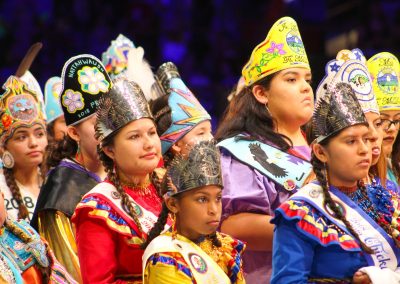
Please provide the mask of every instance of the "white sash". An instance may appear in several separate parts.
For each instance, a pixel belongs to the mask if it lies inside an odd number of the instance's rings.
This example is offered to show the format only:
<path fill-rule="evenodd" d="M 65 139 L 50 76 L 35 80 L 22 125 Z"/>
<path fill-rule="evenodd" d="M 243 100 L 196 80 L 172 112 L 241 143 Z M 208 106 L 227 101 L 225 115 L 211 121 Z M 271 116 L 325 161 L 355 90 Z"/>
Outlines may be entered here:
<path fill-rule="evenodd" d="M 106 182 L 102 182 L 95 186 L 91 191 L 86 194 L 83 198 L 87 197 L 93 194 L 100 195 L 104 198 L 110 202 L 110 203 L 131 227 L 133 223 L 136 226 L 135 222 L 126 212 L 122 207 L 121 202 L 121 197 L 117 190 L 115 186 Z M 147 210 L 141 206 L 137 203 L 128 195 L 131 203 L 135 210 L 144 233 L 148 234 L 148 233 L 152 228 L 157 221 L 158 217 L 152 212 Z"/>
<path fill-rule="evenodd" d="M 217 263 L 198 246 L 192 242 L 188 241 L 188 242 L 180 240 L 174 239 L 170 236 L 160 235 L 152 241 L 146 249 L 143 256 L 143 278 L 148 258 L 156 253 L 175 252 L 180 253 L 189 266 L 196 283 L 209 284 L 227 284 L 231 283 L 230 279 Z"/>
<path fill-rule="evenodd" d="M 368 246 L 375 251 L 375 254 L 364 254 L 369 265 L 384 268 L 389 268 L 394 271 L 398 265 L 399 250 L 394 251 L 395 245 L 393 241 L 389 235 L 356 204 L 344 194 L 334 188 L 329 192 L 332 198 L 341 208 L 345 213 L 346 218 L 351 224 L 353 228 L 358 234 L 361 240 Z M 322 213 L 331 221 L 337 225 L 343 230 L 349 233 L 344 223 L 332 216 L 332 212 L 324 206 L 323 190 L 321 186 L 314 183 L 310 183 L 305 186 L 290 198 L 296 200 L 304 200 L 316 208 Z"/>

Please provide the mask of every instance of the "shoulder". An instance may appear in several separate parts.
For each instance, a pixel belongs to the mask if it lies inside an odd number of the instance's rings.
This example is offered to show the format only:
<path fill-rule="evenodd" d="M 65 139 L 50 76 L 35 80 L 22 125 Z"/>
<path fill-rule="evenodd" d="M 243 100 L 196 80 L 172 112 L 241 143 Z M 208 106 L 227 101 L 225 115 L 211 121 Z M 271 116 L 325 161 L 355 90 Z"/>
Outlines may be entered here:
<path fill-rule="evenodd" d="M 310 204 L 303 200 L 289 199 L 282 204 L 275 212 L 275 216 L 270 222 L 276 225 L 276 230 L 279 230 L 281 226 L 292 231 L 294 235 L 298 235 L 299 232 L 302 237 L 321 246 L 338 245 L 343 249 L 349 251 L 359 251 L 360 249 L 359 245 L 353 236 L 343 230 L 336 224 L 331 221 L 321 212 Z"/>

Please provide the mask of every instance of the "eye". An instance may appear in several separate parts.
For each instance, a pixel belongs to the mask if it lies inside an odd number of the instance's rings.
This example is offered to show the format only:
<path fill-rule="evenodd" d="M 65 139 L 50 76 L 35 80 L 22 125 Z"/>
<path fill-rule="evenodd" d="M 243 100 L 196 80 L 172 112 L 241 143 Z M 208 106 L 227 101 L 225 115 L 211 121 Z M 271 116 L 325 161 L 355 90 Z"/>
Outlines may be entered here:
<path fill-rule="evenodd" d="M 36 133 L 36 137 L 40 137 L 38 138 L 45 136 L 45 132 L 43 131 L 38 132 Z"/>
<path fill-rule="evenodd" d="M 383 123 L 380 119 L 376 121 L 373 122 L 375 123 L 373 123 L 375 128 L 381 128 L 383 124 Z"/>
<path fill-rule="evenodd" d="M 138 134 L 134 134 L 130 136 L 129 139 L 134 140 L 138 139 L 140 136 Z"/>
<path fill-rule="evenodd" d="M 306 81 L 310 86 L 312 83 L 312 79 L 307 79 Z"/>
<path fill-rule="evenodd" d="M 217 202 L 220 202 L 222 199 L 222 195 L 218 195 L 216 199 Z"/>
<path fill-rule="evenodd" d="M 290 83 L 292 83 L 296 82 L 296 79 L 294 78 L 288 78 L 286 81 Z"/>
<path fill-rule="evenodd" d="M 23 141 L 26 137 L 26 135 L 19 135 L 15 137 L 15 140 L 19 141 Z"/>
<path fill-rule="evenodd" d="M 349 139 L 351 140 L 347 140 L 346 143 L 346 144 L 351 145 L 355 143 L 355 139 Z"/>
<path fill-rule="evenodd" d="M 197 200 L 199 203 L 206 203 L 207 202 L 207 198 L 204 196 L 200 196 L 202 197 L 198 197 Z"/>

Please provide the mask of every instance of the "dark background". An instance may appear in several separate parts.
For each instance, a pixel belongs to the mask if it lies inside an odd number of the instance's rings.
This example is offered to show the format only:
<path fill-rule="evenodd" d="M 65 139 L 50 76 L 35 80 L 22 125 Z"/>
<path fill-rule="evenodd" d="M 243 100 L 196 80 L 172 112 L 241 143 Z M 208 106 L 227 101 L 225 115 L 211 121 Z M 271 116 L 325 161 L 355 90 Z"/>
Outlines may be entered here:
<path fill-rule="evenodd" d="M 60 76 L 64 62 L 76 54 L 89 53 L 101 59 L 101 55 L 120 32 L 131 39 L 136 46 L 142 46 L 145 50 L 145 56 L 155 70 L 163 62 L 173 60 L 180 70 L 182 78 L 213 116 L 215 124 L 227 105 L 226 98 L 241 74 L 241 69 L 248 59 L 253 48 L 266 37 L 267 32 L 275 21 L 285 15 L 291 16 L 297 21 L 312 69 L 314 91 L 324 74 L 324 66 L 341 49 L 359 47 L 368 58 L 381 51 L 388 51 L 400 56 L 400 0 L 374 1 L 348 0 L 272 0 L 268 1 L 252 0 L 137 0 L 133 1 L 103 0 L 71 0 L 67 1 L 45 0 L 9 0 L 0 2 L 0 82 L 4 83 L 8 76 L 14 74 L 18 65 L 31 44 L 38 41 L 43 42 L 43 48 L 30 69 L 43 88 L 47 79 L 53 76 Z"/>

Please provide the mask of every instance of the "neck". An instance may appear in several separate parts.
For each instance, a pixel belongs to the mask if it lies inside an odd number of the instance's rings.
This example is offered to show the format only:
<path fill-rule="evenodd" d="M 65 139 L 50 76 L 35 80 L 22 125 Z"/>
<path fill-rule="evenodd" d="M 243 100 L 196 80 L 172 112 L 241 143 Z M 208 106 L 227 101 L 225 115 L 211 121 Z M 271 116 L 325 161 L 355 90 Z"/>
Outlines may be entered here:
<path fill-rule="evenodd" d="M 122 184 L 125 184 L 130 186 L 131 187 L 144 186 L 148 186 L 150 182 L 149 181 L 149 174 L 139 175 L 134 175 L 136 176 L 130 175 L 128 175 L 119 170 L 118 171 L 118 176 Z"/>
<path fill-rule="evenodd" d="M 306 146 L 308 145 L 306 139 L 305 139 L 301 130 L 300 125 L 295 124 L 291 123 L 287 123 L 283 121 L 279 121 L 277 122 L 276 131 L 278 133 L 286 136 L 290 139 L 293 144 L 293 146 Z"/>
<path fill-rule="evenodd" d="M 100 160 L 96 157 L 97 158 L 92 158 L 91 156 L 87 155 L 82 152 L 80 156 L 76 160 L 84 167 L 89 171 L 98 175 L 102 180 L 106 177 L 106 173 L 104 168 Z"/>
<path fill-rule="evenodd" d="M 37 166 L 31 166 L 33 167 L 28 167 L 18 168 L 16 166 L 13 170 L 15 179 L 22 185 L 28 187 L 39 187 L 40 180 L 38 167 Z"/>
<path fill-rule="evenodd" d="M 340 180 L 333 178 L 330 177 L 329 179 L 329 183 L 339 189 L 348 189 L 357 188 L 357 182 L 359 181 L 350 181 Z"/>

